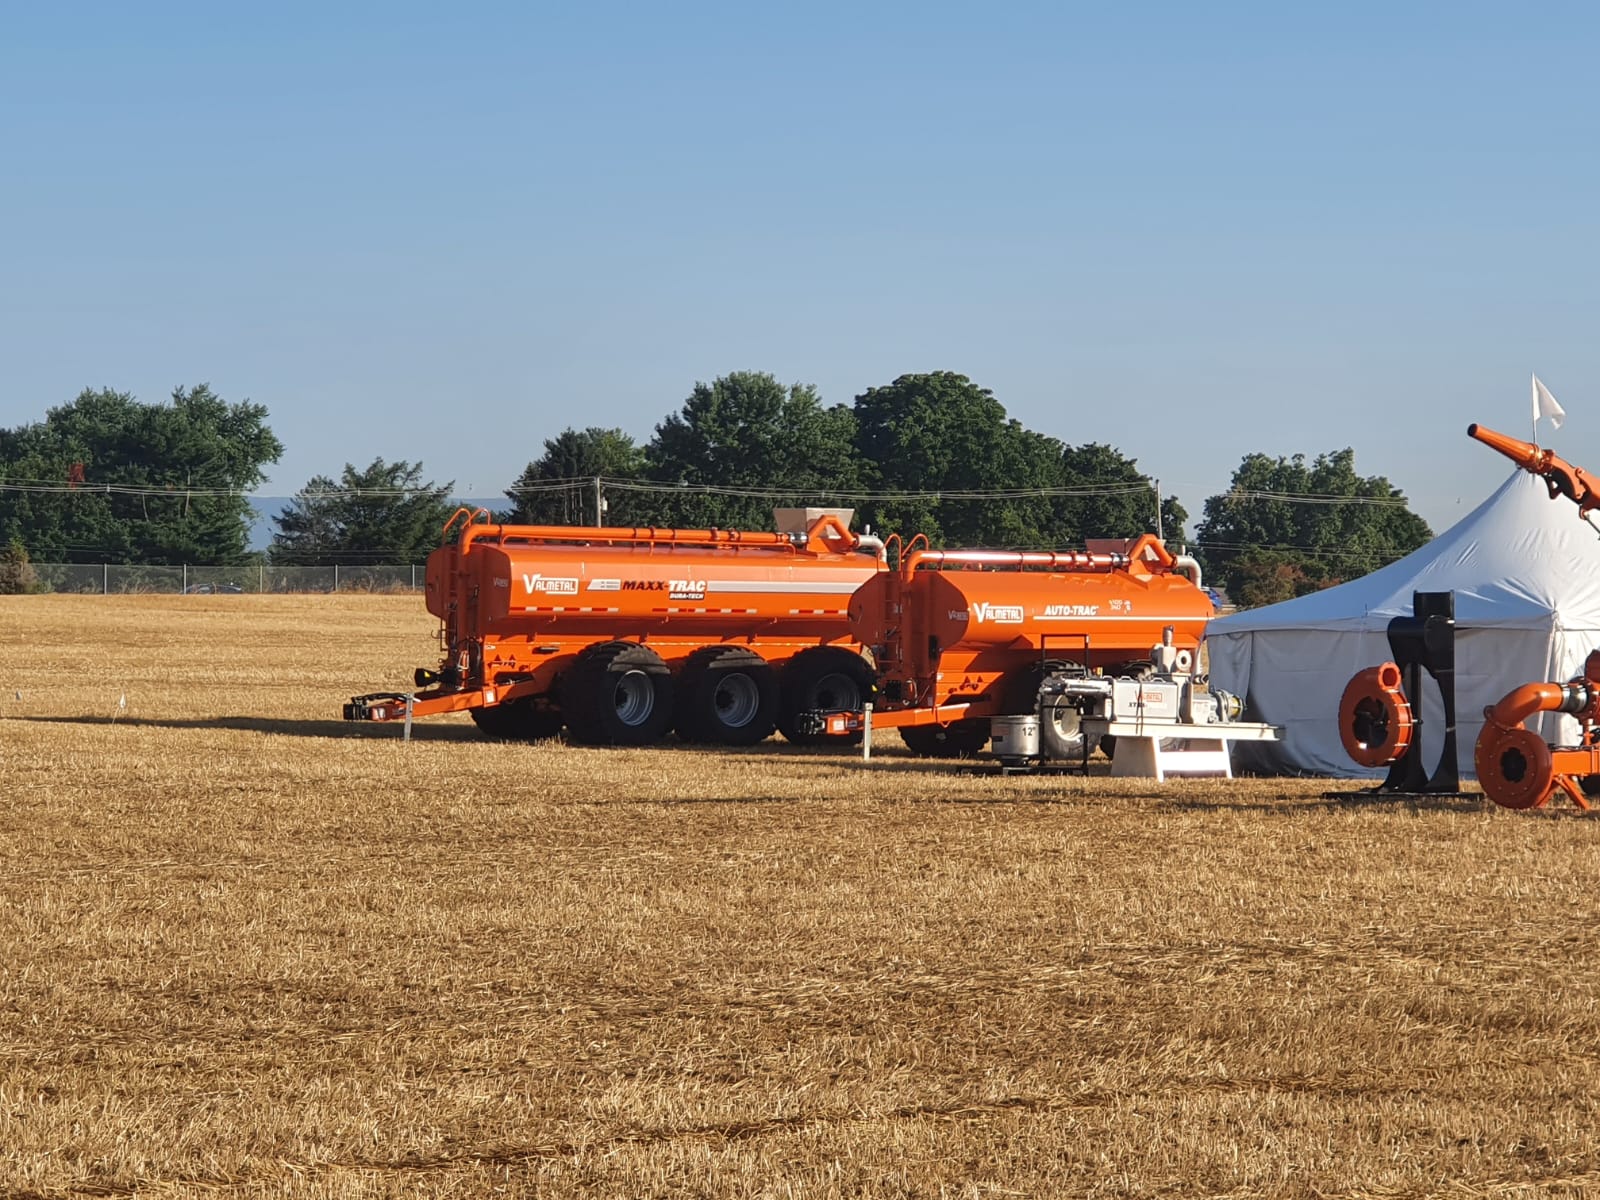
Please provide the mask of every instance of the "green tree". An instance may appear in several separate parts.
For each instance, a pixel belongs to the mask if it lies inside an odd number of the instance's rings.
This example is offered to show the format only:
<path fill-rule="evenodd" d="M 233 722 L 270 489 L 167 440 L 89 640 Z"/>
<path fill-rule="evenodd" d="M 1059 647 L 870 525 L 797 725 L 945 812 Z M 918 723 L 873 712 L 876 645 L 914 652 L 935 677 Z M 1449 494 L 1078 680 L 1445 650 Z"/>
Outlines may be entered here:
<path fill-rule="evenodd" d="M 1276 459 L 1260 453 L 1246 455 L 1234 473 L 1229 492 L 1208 498 L 1198 532 L 1198 553 L 1210 577 L 1232 592 L 1244 584 L 1256 588 L 1255 595 L 1279 595 L 1287 586 L 1296 596 L 1371 572 L 1425 544 L 1433 535 L 1425 521 L 1410 511 L 1403 493 L 1382 476 L 1360 477 L 1356 472 L 1352 449 L 1323 454 L 1308 465 L 1304 455 Z"/>
<path fill-rule="evenodd" d="M 1280 552 L 1252 550 L 1241 554 L 1234 560 L 1229 593 L 1231 601 L 1242 608 L 1253 608 L 1280 602 L 1317 589 L 1321 584 L 1307 573 L 1301 559 L 1297 556 Z"/>
<path fill-rule="evenodd" d="M 1073 543 L 1099 537 L 1128 538 L 1147 532 L 1160 532 L 1168 543 L 1176 545 L 1184 541 L 1184 528 L 1188 513 L 1174 495 L 1160 498 L 1161 521 L 1158 528 L 1155 508 L 1157 499 L 1154 481 L 1138 469 L 1137 462 L 1109 445 L 1089 443 L 1075 447 L 1065 447 L 1062 456 L 1062 485 L 1094 491 L 1065 499 L 1058 507 L 1058 520 Z"/>
<path fill-rule="evenodd" d="M 17 538 L 13 538 L 0 549 L 0 595 L 28 594 L 39 590 L 39 580 L 23 545 Z"/>
<path fill-rule="evenodd" d="M 874 491 L 924 493 L 991 491 L 1015 482 L 1019 471 L 1038 483 L 1053 482 L 1051 460 L 1060 452 L 1050 439 L 1022 439 L 991 392 L 957 373 L 941 372 L 902 375 L 887 386 L 872 388 L 856 398 L 857 448 Z M 924 532 L 934 544 L 1000 545 L 1025 534 L 1013 516 L 991 502 L 950 502 L 930 495 L 871 504 L 870 516 L 882 529 L 904 533 Z"/>
<path fill-rule="evenodd" d="M 105 389 L 83 391 L 72 403 L 49 410 L 43 422 L 0 432 L 0 475 L 38 490 L 0 492 L 0 540 L 19 539 L 36 561 L 229 564 L 246 559 L 253 514 L 247 494 L 265 480 L 264 466 L 279 459 L 283 448 L 266 424 L 266 408 L 247 402 L 229 403 L 204 384 L 174 390 L 169 404 L 142 404 L 129 394 Z"/>
<path fill-rule="evenodd" d="M 992 393 L 959 373 L 938 372 L 902 376 L 886 387 L 871 388 L 856 399 L 857 447 L 873 491 L 924 494 L 869 505 L 868 518 L 888 532 L 926 533 L 934 544 L 1036 548 L 1075 546 L 1090 538 L 1132 536 L 1156 529 L 1154 484 L 1127 458 L 1111 447 L 1090 443 L 1074 448 L 1012 420 Z M 1180 541 L 1186 515 L 1174 497 L 1162 502 L 1167 538 Z"/>
<path fill-rule="evenodd" d="M 784 385 L 767 372 L 732 372 L 709 384 L 697 383 L 680 411 L 661 421 L 645 451 L 648 477 L 660 483 L 677 486 L 678 492 L 657 493 L 640 505 L 652 524 L 770 530 L 773 506 L 835 503 L 839 492 L 857 489 L 860 482 L 853 445 L 856 422 L 846 406 L 824 407 L 813 385 Z M 709 489 L 753 489 L 767 494 L 753 496 L 725 495 Z"/>
<path fill-rule="evenodd" d="M 544 455 L 529 464 L 506 494 L 514 506 L 502 516 L 508 522 L 527 524 L 591 525 L 595 521 L 594 479 L 637 481 L 644 477 L 644 451 L 621 429 L 592 427 L 582 430 L 571 428 L 544 442 Z M 620 488 L 604 489 L 605 523 L 611 525 L 634 525 L 648 514 L 649 502 L 645 494 Z"/>
<path fill-rule="evenodd" d="M 418 562 L 440 544 L 442 529 L 454 509 L 448 498 L 454 482 L 438 485 L 423 479 L 423 464 L 377 458 L 362 471 L 347 463 L 338 482 L 325 476 L 314 476 L 273 520 L 278 527 L 269 552 L 273 563 L 293 565 L 324 565 L 361 563 L 402 564 Z"/>

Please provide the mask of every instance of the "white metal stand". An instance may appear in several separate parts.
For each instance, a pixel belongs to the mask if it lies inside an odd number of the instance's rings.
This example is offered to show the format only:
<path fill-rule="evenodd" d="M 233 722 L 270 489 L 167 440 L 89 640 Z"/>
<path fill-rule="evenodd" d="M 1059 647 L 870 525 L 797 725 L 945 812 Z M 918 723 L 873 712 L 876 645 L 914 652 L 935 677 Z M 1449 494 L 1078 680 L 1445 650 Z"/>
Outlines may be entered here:
<path fill-rule="evenodd" d="M 1111 776 L 1153 778 L 1160 783 L 1170 776 L 1232 778 L 1229 742 L 1277 740 L 1280 730 L 1272 725 L 1245 722 L 1201 725 L 1139 721 L 1111 721 L 1087 719 L 1082 723 L 1086 734 L 1093 740 L 1110 733 L 1115 739 Z"/>

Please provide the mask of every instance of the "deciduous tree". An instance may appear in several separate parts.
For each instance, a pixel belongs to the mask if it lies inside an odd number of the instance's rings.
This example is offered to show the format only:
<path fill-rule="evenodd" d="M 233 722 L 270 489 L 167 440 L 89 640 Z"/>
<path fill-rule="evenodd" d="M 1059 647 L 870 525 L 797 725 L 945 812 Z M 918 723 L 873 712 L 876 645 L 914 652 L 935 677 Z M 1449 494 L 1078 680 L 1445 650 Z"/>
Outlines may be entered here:
<path fill-rule="evenodd" d="M 1433 536 L 1426 522 L 1410 510 L 1403 493 L 1382 476 L 1362 477 L 1356 473 L 1352 449 L 1322 454 L 1308 464 L 1304 455 L 1274 458 L 1260 453 L 1246 455 L 1234 473 L 1229 492 L 1208 498 L 1198 532 L 1198 552 L 1211 578 L 1232 592 L 1247 586 L 1257 597 L 1289 598 L 1280 594 L 1287 589 L 1298 595 L 1371 572 L 1418 548 Z"/>
<path fill-rule="evenodd" d="M 855 422 L 849 407 L 825 407 L 813 385 L 783 385 L 772 375 L 759 372 L 733 372 L 707 384 L 698 382 L 680 410 L 661 421 L 645 451 L 648 477 L 681 490 L 652 495 L 648 507 L 653 523 L 695 527 L 771 529 L 773 506 L 837 503 L 837 492 L 857 489 L 859 481 L 854 444 Z M 748 496 L 717 493 L 723 489 L 749 489 L 771 494 Z"/>
<path fill-rule="evenodd" d="M 0 493 L 0 540 L 19 539 L 36 561 L 142 563 L 147 564 L 236 563 L 246 558 L 253 515 L 247 494 L 265 480 L 264 467 L 281 456 L 282 446 L 266 425 L 266 408 L 249 402 L 229 403 L 204 384 L 174 390 L 169 404 L 141 404 L 131 394 L 106 389 L 85 391 L 69 404 L 50 410 L 42 422 L 0 432 L 0 475 L 20 487 Z"/>

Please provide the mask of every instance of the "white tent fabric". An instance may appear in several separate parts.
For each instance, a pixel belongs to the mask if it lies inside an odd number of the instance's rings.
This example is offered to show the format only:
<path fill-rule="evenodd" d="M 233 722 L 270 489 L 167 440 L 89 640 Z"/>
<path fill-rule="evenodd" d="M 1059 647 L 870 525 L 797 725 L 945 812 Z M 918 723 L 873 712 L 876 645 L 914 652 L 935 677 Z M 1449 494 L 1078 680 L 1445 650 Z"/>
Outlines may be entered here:
<path fill-rule="evenodd" d="M 1385 631 L 1391 618 L 1412 613 L 1414 591 L 1455 592 L 1458 762 L 1464 778 L 1473 775 L 1472 751 L 1483 722 L 1483 711 L 1521 683 L 1574 678 L 1590 650 L 1600 647 L 1600 535 L 1579 519 L 1576 507 L 1563 498 L 1552 499 L 1543 480 L 1519 469 L 1465 519 L 1410 555 L 1362 578 L 1290 601 L 1213 620 L 1206 635 L 1212 685 L 1246 698 L 1248 717 L 1285 726 L 1282 742 L 1239 745 L 1237 757 L 1243 767 L 1346 777 L 1382 776 L 1353 764 L 1341 745 L 1337 717 L 1340 697 L 1352 674 L 1392 658 Z M 1438 759 L 1442 723 L 1437 689 L 1424 673 L 1422 762 L 1430 772 Z M 1547 714 L 1531 724 L 1549 741 L 1571 743 L 1578 737 L 1574 719 Z"/>

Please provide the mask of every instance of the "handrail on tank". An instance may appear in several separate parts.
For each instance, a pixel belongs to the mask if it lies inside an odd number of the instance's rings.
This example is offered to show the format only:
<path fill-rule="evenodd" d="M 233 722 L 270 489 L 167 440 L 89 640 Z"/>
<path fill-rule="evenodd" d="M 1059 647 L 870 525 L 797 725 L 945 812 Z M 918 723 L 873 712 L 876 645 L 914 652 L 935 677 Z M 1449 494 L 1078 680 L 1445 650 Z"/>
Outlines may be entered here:
<path fill-rule="evenodd" d="M 680 529 L 660 527 L 632 527 L 532 525 L 486 525 L 466 527 L 461 534 L 460 551 L 465 554 L 473 541 L 489 536 L 499 543 L 511 540 L 598 543 L 630 543 L 651 545 L 779 548 L 797 554 L 802 548 L 821 553 L 829 549 L 827 534 L 831 533 L 846 543 L 845 550 L 854 549 L 860 541 L 834 514 L 827 514 L 813 523 L 805 534 L 793 534 L 721 529 Z"/>
<path fill-rule="evenodd" d="M 441 534 L 441 540 L 446 539 L 451 529 L 462 515 L 466 514 L 466 524 L 470 525 L 479 514 L 489 516 L 488 509 L 480 507 L 475 509 L 469 509 L 466 505 L 457 508 L 444 525 Z"/>
<path fill-rule="evenodd" d="M 1047 567 L 1074 570 L 1109 570 L 1149 564 L 1171 568 L 1177 560 L 1153 534 L 1143 534 L 1123 552 L 958 550 L 940 551 L 927 548 L 914 550 L 902 559 L 902 574 L 908 582 L 919 567 L 926 565 L 947 566 Z"/>
<path fill-rule="evenodd" d="M 1534 443 L 1523 441 L 1474 423 L 1468 426 L 1468 435 L 1511 459 L 1519 468 L 1544 478 L 1552 499 L 1559 495 L 1564 496 L 1578 505 L 1580 518 L 1594 526 L 1590 513 L 1600 508 L 1600 490 L 1587 472 Z"/>

